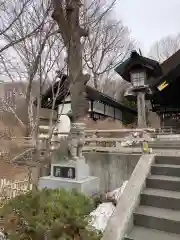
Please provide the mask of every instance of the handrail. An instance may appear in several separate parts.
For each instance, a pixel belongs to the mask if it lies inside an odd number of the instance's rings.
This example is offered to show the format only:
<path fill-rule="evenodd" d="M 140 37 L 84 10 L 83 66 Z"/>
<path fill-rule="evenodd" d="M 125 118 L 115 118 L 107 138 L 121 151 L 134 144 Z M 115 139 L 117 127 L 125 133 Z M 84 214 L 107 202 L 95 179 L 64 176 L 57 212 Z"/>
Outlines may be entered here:
<path fill-rule="evenodd" d="M 142 155 L 139 160 L 126 186 L 122 194 L 116 207 L 116 209 L 113 215 L 110 219 L 104 233 L 102 240 L 123 240 L 128 230 L 132 225 L 132 221 L 133 213 L 136 207 L 139 203 L 139 198 L 145 184 L 145 181 L 150 172 L 151 165 L 152 165 L 155 159 L 155 155 L 150 155 L 146 154 L 148 155 Z"/>

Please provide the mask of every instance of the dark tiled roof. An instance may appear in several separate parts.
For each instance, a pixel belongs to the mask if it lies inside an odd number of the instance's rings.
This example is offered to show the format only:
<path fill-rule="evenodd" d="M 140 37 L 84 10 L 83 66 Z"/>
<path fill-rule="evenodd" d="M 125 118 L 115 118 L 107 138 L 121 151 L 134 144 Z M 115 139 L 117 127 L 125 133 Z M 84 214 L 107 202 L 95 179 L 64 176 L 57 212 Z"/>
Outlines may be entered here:
<path fill-rule="evenodd" d="M 129 71 L 133 68 L 137 66 L 139 66 L 145 68 L 149 76 L 157 77 L 161 75 L 162 73 L 161 68 L 158 62 L 154 60 L 144 57 L 140 55 L 135 51 L 133 51 L 131 55 L 127 60 L 120 64 L 115 68 L 115 71 L 125 80 L 129 82 L 131 82 Z"/>
<path fill-rule="evenodd" d="M 163 73 L 163 74 L 160 78 L 152 79 L 151 84 L 152 87 L 154 91 L 153 100 L 153 106 L 157 105 L 162 107 L 163 109 L 163 106 L 174 108 L 174 107 L 179 108 L 180 104 L 180 96 L 179 92 L 180 84 L 180 50 L 178 50 L 178 51 L 162 63 L 161 66 Z M 157 86 L 164 82 L 166 80 L 169 85 L 161 91 L 157 91 Z"/>
<path fill-rule="evenodd" d="M 165 76 L 171 71 L 177 67 L 179 64 L 180 66 L 180 50 L 179 50 L 175 53 L 161 64 L 162 72 L 163 70 L 163 75 Z"/>
<path fill-rule="evenodd" d="M 161 84 L 165 80 L 170 83 L 171 82 L 175 80 L 180 77 L 180 50 L 179 50 L 175 53 L 161 64 L 162 74 L 161 76 L 157 78 L 153 78 L 153 77 L 149 79 L 150 88 L 151 87 L 155 89 L 157 85 Z"/>

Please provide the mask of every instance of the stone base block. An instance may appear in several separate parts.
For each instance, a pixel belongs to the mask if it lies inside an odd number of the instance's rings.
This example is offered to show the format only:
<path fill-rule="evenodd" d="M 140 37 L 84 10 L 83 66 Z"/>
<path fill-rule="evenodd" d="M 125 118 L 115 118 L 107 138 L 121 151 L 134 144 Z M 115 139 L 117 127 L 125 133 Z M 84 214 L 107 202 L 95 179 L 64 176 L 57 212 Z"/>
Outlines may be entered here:
<path fill-rule="evenodd" d="M 67 179 L 54 177 L 48 176 L 44 176 L 46 177 L 41 177 L 39 180 L 39 187 L 38 185 L 39 190 L 44 189 L 42 188 L 54 189 L 59 188 L 67 190 L 77 189 L 76 190 L 90 196 L 94 195 L 98 193 L 99 193 L 99 178 L 97 177 L 90 176 L 81 180 Z"/>
<path fill-rule="evenodd" d="M 75 179 L 78 181 L 85 178 L 89 177 L 90 173 L 89 175 L 89 167 L 87 163 L 85 162 L 85 158 L 83 157 L 79 158 L 78 157 L 76 161 L 73 160 L 70 160 L 66 162 L 62 162 L 55 164 L 51 164 L 51 176 L 53 177 L 57 177 L 57 174 L 55 174 L 54 169 L 54 167 L 64 168 L 62 167 L 71 168 L 75 168 Z M 60 175 L 58 177 L 64 178 L 64 176 Z"/>

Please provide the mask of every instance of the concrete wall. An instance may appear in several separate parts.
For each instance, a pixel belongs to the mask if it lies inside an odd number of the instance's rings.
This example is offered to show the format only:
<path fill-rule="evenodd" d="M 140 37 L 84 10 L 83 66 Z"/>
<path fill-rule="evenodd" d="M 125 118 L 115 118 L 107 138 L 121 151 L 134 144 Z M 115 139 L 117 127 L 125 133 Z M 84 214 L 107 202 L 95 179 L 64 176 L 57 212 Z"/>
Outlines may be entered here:
<path fill-rule="evenodd" d="M 92 152 L 90 153 L 84 153 L 87 162 L 90 168 L 90 171 L 91 175 L 96 176 L 100 178 L 100 192 L 103 193 L 109 191 L 111 191 L 121 186 L 124 181 L 129 179 L 140 157 L 140 155 L 133 154 L 131 155 L 116 153 L 102 153 Z"/>

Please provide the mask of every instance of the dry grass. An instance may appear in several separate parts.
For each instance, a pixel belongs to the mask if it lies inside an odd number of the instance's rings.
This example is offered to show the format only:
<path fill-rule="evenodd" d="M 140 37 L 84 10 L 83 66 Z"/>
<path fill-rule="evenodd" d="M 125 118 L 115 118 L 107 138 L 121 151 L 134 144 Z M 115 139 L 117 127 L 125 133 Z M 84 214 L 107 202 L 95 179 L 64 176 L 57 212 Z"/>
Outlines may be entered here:
<path fill-rule="evenodd" d="M 21 153 L 25 150 L 24 146 L 23 146 L 21 138 L 24 137 L 24 130 L 12 113 L 8 112 L 2 112 L 0 116 L 0 178 L 5 178 L 9 180 L 23 180 L 27 174 L 27 169 L 26 167 L 22 167 L 16 166 L 11 163 L 12 158 L 13 158 Z"/>
<path fill-rule="evenodd" d="M 11 163 L 7 163 L 2 161 L 1 163 L 0 161 L 0 178 L 4 178 L 8 180 L 23 180 L 28 177 L 28 169 L 29 168 L 25 167 L 16 166 Z"/>

